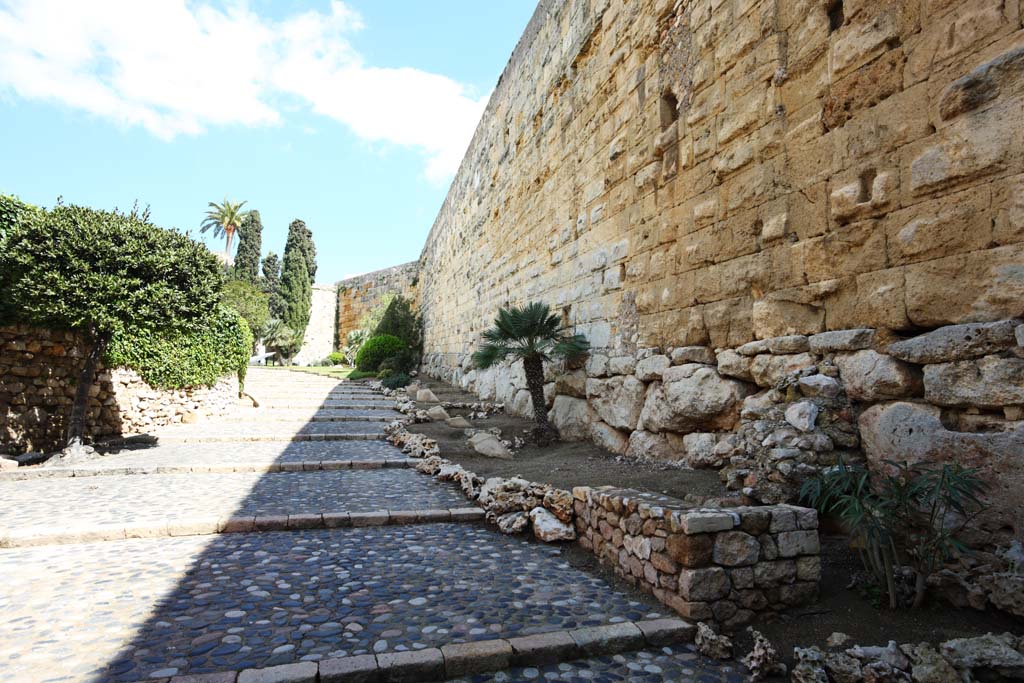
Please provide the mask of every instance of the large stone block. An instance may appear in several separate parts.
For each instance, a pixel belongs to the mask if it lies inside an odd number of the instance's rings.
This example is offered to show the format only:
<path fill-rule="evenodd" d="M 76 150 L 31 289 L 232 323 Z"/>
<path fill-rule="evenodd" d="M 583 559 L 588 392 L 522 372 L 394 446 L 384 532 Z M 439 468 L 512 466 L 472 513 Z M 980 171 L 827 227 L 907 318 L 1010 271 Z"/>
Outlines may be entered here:
<path fill-rule="evenodd" d="M 714 368 L 701 364 L 687 364 L 669 368 L 663 372 L 663 382 L 650 384 L 641 414 L 641 421 L 644 429 L 657 432 L 669 431 L 684 432 L 712 429 L 730 429 L 737 421 L 742 400 L 751 390 L 749 385 L 739 381 L 723 378 Z"/>
<path fill-rule="evenodd" d="M 873 401 L 908 397 L 920 394 L 922 386 L 920 372 L 912 366 L 886 355 L 870 350 L 863 350 L 847 354 L 837 354 L 835 361 L 845 386 L 847 395 L 856 400 Z"/>
<path fill-rule="evenodd" d="M 548 415 L 551 424 L 556 427 L 562 439 L 572 441 L 584 440 L 589 437 L 591 424 L 595 421 L 594 413 L 587 401 L 583 399 L 560 395 L 555 398 L 553 406 Z"/>
<path fill-rule="evenodd" d="M 646 392 L 646 386 L 634 376 L 615 376 L 606 380 L 596 379 L 588 379 L 586 383 L 586 391 L 593 409 L 602 420 L 613 428 L 631 430 L 637 427 Z"/>
<path fill-rule="evenodd" d="M 925 334 L 890 344 L 887 350 L 889 354 L 904 361 L 921 364 L 944 363 L 983 356 L 1015 346 L 1014 329 L 1021 321 L 1012 319 L 990 323 L 980 323 L 946 326 Z"/>
<path fill-rule="evenodd" d="M 1000 408 L 1013 405 L 1024 405 L 1024 359 L 1013 357 L 987 356 L 981 359 L 929 365 L 924 367 L 924 381 L 925 399 L 931 403 L 943 406 L 970 406 L 988 408 Z"/>

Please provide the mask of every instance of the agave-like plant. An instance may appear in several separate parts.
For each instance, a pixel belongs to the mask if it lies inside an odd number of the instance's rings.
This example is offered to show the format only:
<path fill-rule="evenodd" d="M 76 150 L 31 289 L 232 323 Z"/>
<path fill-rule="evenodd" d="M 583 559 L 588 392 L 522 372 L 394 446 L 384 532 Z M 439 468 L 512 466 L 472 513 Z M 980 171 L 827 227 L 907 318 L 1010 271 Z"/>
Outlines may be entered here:
<path fill-rule="evenodd" d="M 586 353 L 590 347 L 584 335 L 571 333 L 561 322 L 558 316 L 551 313 L 548 305 L 541 302 L 534 302 L 522 307 L 513 306 L 500 309 L 492 327 L 483 332 L 482 341 L 472 358 L 475 366 L 483 370 L 510 356 L 523 361 L 527 385 L 531 398 L 536 425 L 535 434 L 540 445 L 548 444 L 558 434 L 548 420 L 544 391 L 544 362 L 556 359 L 575 359 Z"/>
<path fill-rule="evenodd" d="M 206 215 L 200 227 L 200 231 L 204 233 L 209 229 L 213 229 L 215 237 L 226 236 L 225 259 L 225 265 L 231 265 L 231 249 L 233 238 L 243 220 L 251 212 L 241 210 L 247 201 L 232 202 L 225 197 L 222 203 L 209 202 Z"/>

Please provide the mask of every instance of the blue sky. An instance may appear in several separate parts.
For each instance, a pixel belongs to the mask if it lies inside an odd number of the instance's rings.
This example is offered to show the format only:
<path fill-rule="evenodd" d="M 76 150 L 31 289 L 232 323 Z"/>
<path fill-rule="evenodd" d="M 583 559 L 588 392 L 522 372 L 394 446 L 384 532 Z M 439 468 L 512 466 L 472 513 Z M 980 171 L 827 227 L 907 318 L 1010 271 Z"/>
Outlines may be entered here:
<path fill-rule="evenodd" d="M 300 217 L 312 228 L 318 249 L 319 283 L 416 259 L 484 105 L 535 6 L 535 0 L 307 0 L 257 0 L 207 3 L 181 0 L 0 0 L 0 191 L 48 207 L 61 195 L 66 202 L 106 208 L 149 205 L 156 224 L 196 232 L 208 201 L 231 197 L 261 211 L 264 250 L 282 250 L 288 222 Z M 223 250 L 223 244 L 206 236 L 212 249 Z"/>

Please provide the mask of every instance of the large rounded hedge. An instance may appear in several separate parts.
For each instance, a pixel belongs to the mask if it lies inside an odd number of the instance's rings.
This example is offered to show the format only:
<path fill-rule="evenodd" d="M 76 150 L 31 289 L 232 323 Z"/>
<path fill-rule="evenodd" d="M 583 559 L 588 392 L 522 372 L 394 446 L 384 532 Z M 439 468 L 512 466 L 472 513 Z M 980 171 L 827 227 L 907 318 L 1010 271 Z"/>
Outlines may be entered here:
<path fill-rule="evenodd" d="M 392 335 L 379 335 L 370 338 L 363 344 L 356 356 L 355 363 L 358 370 L 365 372 L 376 372 L 383 361 L 398 354 L 406 349 L 405 343 L 397 337 Z"/>

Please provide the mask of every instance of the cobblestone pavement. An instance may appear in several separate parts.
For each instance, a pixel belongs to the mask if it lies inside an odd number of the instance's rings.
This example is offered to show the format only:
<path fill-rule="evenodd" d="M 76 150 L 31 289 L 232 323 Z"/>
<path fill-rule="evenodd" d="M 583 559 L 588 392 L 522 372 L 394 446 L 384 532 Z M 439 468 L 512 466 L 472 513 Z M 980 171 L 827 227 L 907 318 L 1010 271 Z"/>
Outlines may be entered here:
<path fill-rule="evenodd" d="M 454 643 L 524 635 L 659 617 L 662 608 L 648 598 L 625 592 L 568 564 L 558 548 L 503 535 L 480 523 L 442 523 L 380 527 L 250 532 L 0 549 L 0 682 L 122 683 L 360 654 L 423 649 Z M 249 391 L 273 397 L 272 406 L 252 410 L 253 420 L 227 419 L 175 426 L 163 431 L 182 438 L 223 438 L 219 443 L 168 443 L 117 452 L 79 467 L 84 469 L 137 468 L 140 473 L 0 481 L 0 526 L 125 524 L 212 517 L 461 507 L 468 504 L 459 490 L 404 468 L 322 470 L 295 472 L 160 472 L 159 467 L 265 467 L 273 463 L 405 460 L 400 451 L 380 440 L 250 442 L 250 434 L 356 433 L 379 428 L 382 422 L 312 422 L 312 416 L 355 417 L 369 410 L 391 410 L 392 401 L 362 396 L 323 401 L 347 393 L 335 381 L 307 374 L 254 370 L 249 377 Z M 475 680 L 618 680 L 735 683 L 728 668 L 699 662 L 688 649 L 577 661 L 554 668 L 517 670 Z"/>
<path fill-rule="evenodd" d="M 261 420 L 254 423 L 227 421 L 212 421 L 199 424 L 180 424 L 168 426 L 155 431 L 156 438 L 166 442 L 213 442 L 275 440 L 286 440 L 298 435 L 341 435 L 355 437 L 380 438 L 384 423 L 360 422 L 290 422 Z"/>
<path fill-rule="evenodd" d="M 0 482 L 0 517 L 6 526 L 29 526 L 44 525 L 56 528 L 78 524 L 85 520 L 95 524 L 152 522 L 170 518 L 187 519 L 203 516 L 245 516 L 336 511 L 363 512 L 387 509 L 400 510 L 463 507 L 467 505 L 465 497 L 454 485 L 438 483 L 410 469 L 343 470 L 318 472 L 170 474 L 63 478 Z"/>
<path fill-rule="evenodd" d="M 473 525 L 435 524 L 428 525 L 141 540 L 13 550 L 0 554 L 0 575 L 7 577 L 0 589 L 0 672 L 6 667 L 10 680 L 32 680 L 39 662 L 59 660 L 70 676 L 80 676 L 109 667 L 101 680 L 130 681 L 172 668 L 182 672 L 208 672 L 370 652 L 397 651 L 656 617 L 658 608 L 631 599 L 563 561 L 557 548 L 528 542 Z"/>
<path fill-rule="evenodd" d="M 455 679 L 449 683 L 517 683 L 535 681 L 539 683 L 550 681 L 600 683 L 630 682 L 635 683 L 691 682 L 696 683 L 743 683 L 747 677 L 736 667 L 706 658 L 698 654 L 691 644 L 610 656 L 585 659 L 539 667 L 518 667 L 506 671 Z"/>
<path fill-rule="evenodd" d="M 356 420 L 371 420 L 388 421 L 403 417 L 400 412 L 390 409 L 338 409 L 282 408 L 280 409 L 260 410 L 254 414 L 250 411 L 241 412 L 237 415 L 226 418 L 227 422 L 251 422 L 255 417 L 262 421 L 291 421 L 300 422 L 311 421 Z"/>

